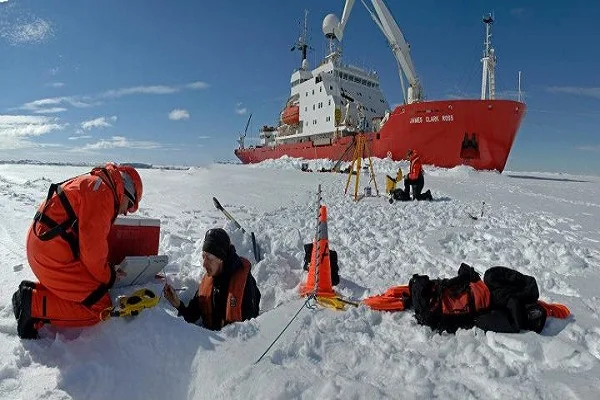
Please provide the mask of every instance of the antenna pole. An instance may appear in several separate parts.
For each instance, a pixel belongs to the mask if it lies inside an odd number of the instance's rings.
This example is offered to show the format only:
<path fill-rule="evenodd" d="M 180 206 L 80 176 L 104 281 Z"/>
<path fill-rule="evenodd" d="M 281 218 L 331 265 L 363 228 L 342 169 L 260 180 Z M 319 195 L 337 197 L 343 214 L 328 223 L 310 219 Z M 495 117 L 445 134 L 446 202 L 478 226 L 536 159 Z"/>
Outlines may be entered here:
<path fill-rule="evenodd" d="M 521 71 L 519 71 L 518 74 L 518 101 L 520 102 L 522 101 L 521 88 Z"/>
<path fill-rule="evenodd" d="M 491 25 L 493 24 L 494 20 L 491 14 L 490 14 L 482 19 L 486 25 L 485 44 L 484 56 L 481 60 L 483 64 L 482 75 L 481 98 L 483 101 L 487 98 L 491 99 L 495 99 L 495 65 L 496 61 L 495 52 L 491 44 Z"/>
<path fill-rule="evenodd" d="M 308 9 L 305 9 L 305 15 L 303 32 L 301 40 L 302 54 L 303 61 L 307 58 L 307 46 L 308 48 L 307 41 L 308 20 L 308 13 L 309 13 Z"/>

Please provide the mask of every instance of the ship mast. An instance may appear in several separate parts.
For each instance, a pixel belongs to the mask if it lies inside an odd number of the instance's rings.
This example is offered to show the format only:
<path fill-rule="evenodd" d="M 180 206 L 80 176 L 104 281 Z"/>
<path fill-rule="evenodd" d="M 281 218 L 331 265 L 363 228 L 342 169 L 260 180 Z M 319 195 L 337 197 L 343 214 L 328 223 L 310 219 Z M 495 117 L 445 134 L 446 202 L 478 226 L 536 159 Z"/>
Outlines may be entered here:
<path fill-rule="evenodd" d="M 481 60 L 483 64 L 482 75 L 481 98 L 482 100 L 489 99 L 495 99 L 495 67 L 496 61 L 495 52 L 491 44 L 491 27 L 494 21 L 491 14 L 488 14 L 488 16 L 484 17 L 483 21 L 486 25 L 485 47 L 484 56 Z"/>
<path fill-rule="evenodd" d="M 305 9 L 304 23 L 303 30 L 301 36 L 291 49 L 291 51 L 297 50 L 301 50 L 302 58 L 301 65 L 302 69 L 308 69 L 307 52 L 309 47 L 307 43 L 308 29 L 308 16 L 309 10 Z"/>

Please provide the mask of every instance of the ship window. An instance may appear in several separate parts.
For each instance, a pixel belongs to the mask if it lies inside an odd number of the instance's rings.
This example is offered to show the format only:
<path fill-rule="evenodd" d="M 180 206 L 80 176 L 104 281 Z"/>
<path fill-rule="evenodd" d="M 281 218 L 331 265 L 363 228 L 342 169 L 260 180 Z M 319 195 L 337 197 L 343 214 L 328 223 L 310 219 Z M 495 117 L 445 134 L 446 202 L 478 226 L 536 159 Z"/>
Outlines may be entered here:
<path fill-rule="evenodd" d="M 308 92 L 306 92 L 306 96 L 308 96 Z"/>
<path fill-rule="evenodd" d="M 307 111 L 307 107 L 305 107 L 305 113 Z"/>
<path fill-rule="evenodd" d="M 322 86 L 320 86 L 319 91 L 320 92 L 322 92 Z"/>
<path fill-rule="evenodd" d="M 312 91 L 312 95 L 314 95 L 314 88 Z"/>
<path fill-rule="evenodd" d="M 331 99 L 329 99 L 328 104 L 330 107 L 331 105 Z"/>
<path fill-rule="evenodd" d="M 361 83 L 364 85 L 368 84 L 366 83 L 368 82 L 364 79 L 361 79 Z"/>
<path fill-rule="evenodd" d="M 313 110 L 315 110 L 315 104 L 313 104 Z"/>
<path fill-rule="evenodd" d="M 326 118 L 326 122 L 329 122 L 331 118 L 329 117 L 331 116 L 327 116 Z"/>
<path fill-rule="evenodd" d="M 315 78 L 315 83 L 320 83 L 322 81 L 322 77 L 320 75 L 316 77 Z"/>

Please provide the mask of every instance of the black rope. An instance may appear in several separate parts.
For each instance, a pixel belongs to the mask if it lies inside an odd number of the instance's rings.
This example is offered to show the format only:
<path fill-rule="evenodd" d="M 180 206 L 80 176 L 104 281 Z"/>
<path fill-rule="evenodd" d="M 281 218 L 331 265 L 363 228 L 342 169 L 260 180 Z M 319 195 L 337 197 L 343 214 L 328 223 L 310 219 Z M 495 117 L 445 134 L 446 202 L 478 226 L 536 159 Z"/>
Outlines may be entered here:
<path fill-rule="evenodd" d="M 254 364 L 254 365 L 258 364 L 271 348 L 283 334 L 299 314 L 305 306 L 309 309 L 313 309 L 315 307 L 313 306 L 308 304 L 310 300 L 314 299 L 314 294 L 311 294 L 302 305 L 300 308 L 280 333 L 264 352 Z"/>

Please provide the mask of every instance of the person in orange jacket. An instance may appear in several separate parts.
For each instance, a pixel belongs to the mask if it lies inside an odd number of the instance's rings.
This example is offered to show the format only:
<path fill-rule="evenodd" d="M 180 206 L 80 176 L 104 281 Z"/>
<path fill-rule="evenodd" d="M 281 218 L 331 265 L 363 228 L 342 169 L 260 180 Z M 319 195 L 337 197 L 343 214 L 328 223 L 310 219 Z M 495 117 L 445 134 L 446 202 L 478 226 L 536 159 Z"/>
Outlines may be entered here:
<path fill-rule="evenodd" d="M 22 281 L 12 299 L 19 337 L 26 339 L 38 338 L 38 328 L 46 324 L 68 327 L 89 326 L 101 321 L 100 313 L 112 305 L 108 291 L 119 277 L 120 269 L 107 263 L 108 251 L 108 234 L 118 214 L 124 215 L 137 210 L 143 193 L 142 181 L 136 169 L 131 166 L 108 163 L 103 167 L 94 168 L 89 174 L 81 175 L 50 186 L 47 198 L 40 206 L 29 229 L 27 240 L 27 255 L 30 266 L 39 282 Z"/>
<path fill-rule="evenodd" d="M 404 181 L 404 193 L 408 198 L 410 195 L 410 188 L 412 185 L 413 191 L 413 199 L 420 200 L 432 200 L 431 192 L 427 191 L 425 194 L 421 194 L 424 186 L 424 180 L 422 164 L 416 151 L 409 149 L 406 157 L 410 162 L 410 170 Z"/>
<path fill-rule="evenodd" d="M 247 259 L 237 255 L 228 235 L 222 228 L 216 228 L 206 231 L 202 249 L 203 266 L 206 272 L 201 281 L 195 295 L 186 306 L 179 298 L 172 286 L 166 284 L 163 291 L 165 297 L 178 311 L 178 316 L 183 316 L 186 321 L 192 323 L 199 321 L 203 327 L 212 330 L 219 330 L 230 323 L 244 321 L 258 316 L 261 294 L 251 273 L 251 264 Z"/>

